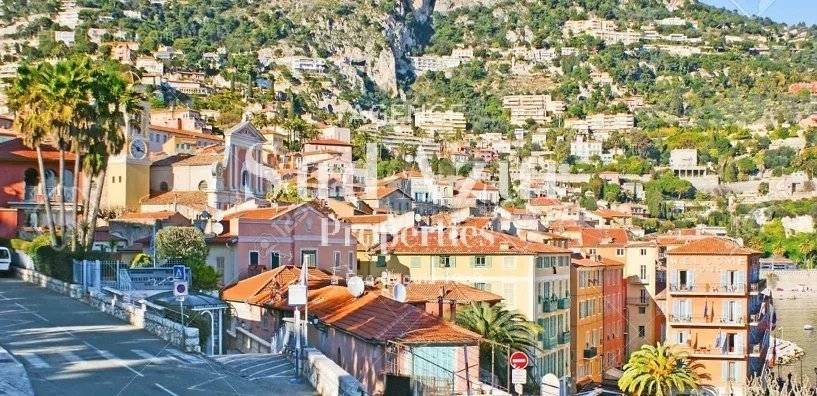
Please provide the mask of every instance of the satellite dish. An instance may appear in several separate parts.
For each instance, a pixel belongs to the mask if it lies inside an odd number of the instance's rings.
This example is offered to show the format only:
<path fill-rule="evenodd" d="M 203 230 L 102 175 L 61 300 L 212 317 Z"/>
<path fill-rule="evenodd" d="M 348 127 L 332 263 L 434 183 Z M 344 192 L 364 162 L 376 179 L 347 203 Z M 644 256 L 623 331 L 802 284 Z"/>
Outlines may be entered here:
<path fill-rule="evenodd" d="M 407 296 L 407 292 L 406 288 L 403 284 L 399 283 L 398 283 L 394 286 L 393 291 L 393 297 L 396 301 L 401 302 L 406 302 Z"/>
<path fill-rule="evenodd" d="M 221 223 L 215 222 L 217 223 L 212 223 L 211 228 L 211 232 L 216 235 L 219 235 L 223 233 L 224 229 L 223 225 Z"/>
<path fill-rule="evenodd" d="M 347 290 L 355 297 L 360 297 L 363 293 L 365 289 L 365 285 L 362 279 L 358 276 L 354 276 L 347 281 Z"/>

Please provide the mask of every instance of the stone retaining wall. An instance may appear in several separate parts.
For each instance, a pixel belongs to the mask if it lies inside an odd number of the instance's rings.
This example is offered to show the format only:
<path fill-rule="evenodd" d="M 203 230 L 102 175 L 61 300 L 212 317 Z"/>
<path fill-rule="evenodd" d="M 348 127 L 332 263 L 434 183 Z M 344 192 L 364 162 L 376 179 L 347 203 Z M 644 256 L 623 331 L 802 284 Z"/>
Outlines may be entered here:
<path fill-rule="evenodd" d="M 307 379 L 320 395 L 325 396 L 362 396 L 366 395 L 365 388 L 362 383 L 318 350 L 314 348 L 304 348 L 304 355 L 306 363 L 304 367 L 304 374 Z"/>

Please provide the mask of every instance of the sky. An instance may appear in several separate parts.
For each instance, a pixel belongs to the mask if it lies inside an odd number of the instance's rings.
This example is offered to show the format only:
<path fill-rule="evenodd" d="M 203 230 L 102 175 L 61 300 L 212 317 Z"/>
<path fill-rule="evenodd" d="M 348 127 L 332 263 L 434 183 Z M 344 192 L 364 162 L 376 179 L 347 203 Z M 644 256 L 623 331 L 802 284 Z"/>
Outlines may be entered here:
<path fill-rule="evenodd" d="M 736 10 L 742 13 L 758 15 L 762 17 L 767 17 L 775 21 L 793 24 L 804 22 L 808 24 L 817 24 L 817 5 L 814 0 L 700 0 L 701 2 L 720 7 Z"/>

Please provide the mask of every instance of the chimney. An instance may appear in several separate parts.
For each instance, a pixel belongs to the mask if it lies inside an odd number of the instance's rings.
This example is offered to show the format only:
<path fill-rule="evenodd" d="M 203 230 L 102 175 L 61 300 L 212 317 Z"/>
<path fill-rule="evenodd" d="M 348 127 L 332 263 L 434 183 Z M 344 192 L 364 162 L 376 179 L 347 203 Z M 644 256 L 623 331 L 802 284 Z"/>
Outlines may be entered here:
<path fill-rule="evenodd" d="M 438 310 L 438 315 L 441 319 L 443 316 L 443 297 L 444 296 L 440 295 L 437 300 Z"/>
<path fill-rule="evenodd" d="M 456 300 L 453 299 L 449 301 L 450 305 L 449 309 L 450 309 L 449 315 L 450 320 L 454 321 L 456 318 L 457 307 Z"/>
<path fill-rule="evenodd" d="M 176 125 L 177 123 L 177 129 L 182 129 L 182 122 L 181 118 L 177 118 L 176 121 L 177 121 Z"/>

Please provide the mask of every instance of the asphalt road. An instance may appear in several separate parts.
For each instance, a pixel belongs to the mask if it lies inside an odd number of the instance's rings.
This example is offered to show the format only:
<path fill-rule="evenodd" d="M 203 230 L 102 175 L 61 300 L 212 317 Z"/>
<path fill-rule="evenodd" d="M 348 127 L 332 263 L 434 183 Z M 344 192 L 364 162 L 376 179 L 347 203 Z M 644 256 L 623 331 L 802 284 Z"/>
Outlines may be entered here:
<path fill-rule="evenodd" d="M 302 385 L 289 385 L 286 378 L 268 378 L 251 381 L 202 356 L 183 352 L 154 335 L 98 311 L 80 302 L 48 290 L 36 287 L 13 278 L 0 278 L 0 344 L 25 365 L 36 395 L 196 395 L 200 394 L 217 395 L 314 395 L 310 387 Z"/>

